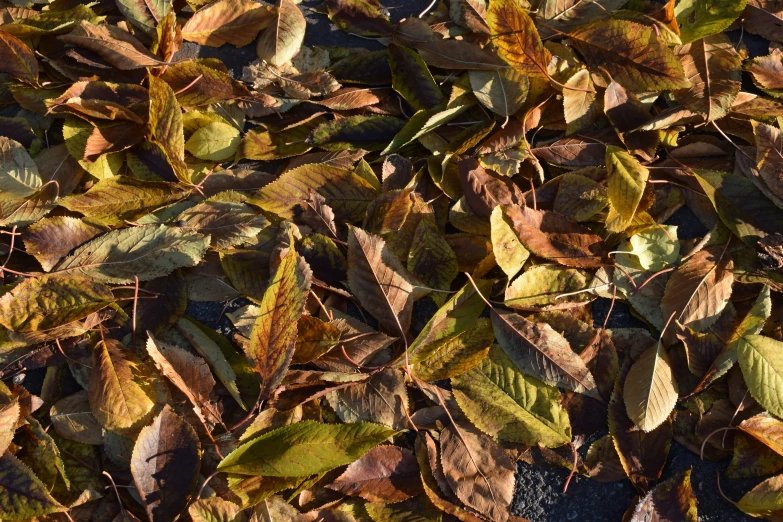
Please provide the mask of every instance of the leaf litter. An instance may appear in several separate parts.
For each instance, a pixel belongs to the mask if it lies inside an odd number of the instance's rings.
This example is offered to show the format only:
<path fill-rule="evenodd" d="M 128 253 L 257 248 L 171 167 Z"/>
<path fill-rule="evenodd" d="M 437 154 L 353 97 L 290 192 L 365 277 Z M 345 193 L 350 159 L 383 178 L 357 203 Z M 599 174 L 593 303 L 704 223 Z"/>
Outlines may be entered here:
<path fill-rule="evenodd" d="M 774 1 L 702 2 L 443 0 L 393 23 L 377 0 L 327 0 L 313 10 L 288 0 L 269 5 L 251 0 L 36 2 L 0 2 L 0 377 L 0 516 L 3 520 L 300 521 L 522 521 L 511 513 L 516 461 L 560 467 L 601 482 L 630 480 L 638 495 L 622 520 L 697 521 L 698 506 L 689 471 L 666 475 L 664 466 L 673 440 L 708 460 L 731 460 L 726 477 L 756 478 L 756 486 L 724 508 L 771 520 L 783 520 L 783 189 L 783 12 Z M 340 30 L 379 42 L 371 48 L 305 46 L 306 15 L 326 17 Z M 248 64 L 240 81 L 218 58 L 178 58 L 185 42 L 214 47 L 255 45 L 258 61 Z M 231 332 L 218 333 L 186 314 L 188 302 L 232 301 Z M 687 206 L 708 231 L 702 238 L 681 239 L 671 217 Z M 615 302 L 624 300 L 645 328 L 606 328 Z M 764 38 L 768 53 L 752 56 L 735 29 Z M 590 313 L 597 300 L 611 300 L 606 323 L 594 325 Z M 45 375 L 36 395 L 21 385 L 30 371 Z"/>

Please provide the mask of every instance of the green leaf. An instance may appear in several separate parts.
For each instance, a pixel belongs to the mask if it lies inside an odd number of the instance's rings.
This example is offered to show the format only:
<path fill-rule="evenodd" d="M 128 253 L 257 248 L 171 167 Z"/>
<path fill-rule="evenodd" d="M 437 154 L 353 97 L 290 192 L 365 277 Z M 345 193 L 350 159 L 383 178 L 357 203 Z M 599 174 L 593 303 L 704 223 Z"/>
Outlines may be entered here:
<path fill-rule="evenodd" d="M 167 82 L 154 76 L 150 76 L 149 91 L 150 101 L 149 118 L 151 129 L 151 134 L 154 142 L 160 145 L 172 166 L 175 174 L 180 181 L 189 182 L 189 177 L 187 173 L 184 159 L 185 147 L 182 111 L 173 91 Z"/>
<path fill-rule="evenodd" d="M 11 139 L 0 136 L 0 200 L 10 200 L 28 197 L 37 192 L 43 183 L 36 164 L 21 144 Z"/>
<path fill-rule="evenodd" d="M 58 271 L 67 270 L 82 274 L 96 281 L 115 283 L 134 282 L 134 276 L 143 281 L 167 275 L 180 267 L 195 266 L 202 258 L 209 244 L 210 237 L 161 225 L 157 226 L 128 228 L 109 232 L 96 238 L 75 250 L 72 255 L 63 260 L 57 267 Z"/>
<path fill-rule="evenodd" d="M 392 87 L 416 110 L 422 110 L 433 109 L 447 101 L 431 74 L 422 58 L 414 51 L 405 47 L 392 44 L 387 49 L 392 75 Z"/>
<path fill-rule="evenodd" d="M 777 475 L 764 481 L 743 496 L 736 505 L 743 511 L 751 516 L 767 518 L 774 521 L 783 511 L 783 475 Z"/>
<path fill-rule="evenodd" d="M 218 345 L 209 333 L 206 327 L 188 318 L 182 317 L 176 323 L 177 328 L 193 347 L 207 362 L 213 370 L 215 374 L 231 395 L 244 410 L 245 406 L 240 394 L 237 383 L 238 379 L 234 365 L 228 359 L 222 346 Z M 233 352 L 234 357 L 240 358 L 232 346 L 226 347 Z M 225 339 L 221 335 L 219 339 Z"/>
<path fill-rule="evenodd" d="M 547 309 L 569 308 L 582 305 L 592 297 L 586 292 L 567 299 L 557 298 L 562 294 L 579 291 L 587 288 L 589 280 L 586 273 L 580 270 L 547 264 L 534 266 L 516 278 L 506 290 L 504 304 L 511 308 L 528 311 Z"/>
<path fill-rule="evenodd" d="M 607 183 L 610 207 L 606 220 L 606 229 L 611 232 L 622 232 L 630 225 L 635 215 L 645 189 L 649 174 L 649 170 L 640 164 L 636 158 L 627 152 L 617 147 L 608 146 L 606 152 L 606 161 L 608 173 L 608 179 Z"/>
<path fill-rule="evenodd" d="M 146 181 L 126 176 L 116 176 L 106 179 L 102 179 L 83 194 L 69 196 L 59 201 L 60 205 L 74 212 L 78 212 L 85 216 L 87 222 L 109 227 L 115 227 L 123 225 L 127 221 L 133 221 L 161 207 L 175 202 L 185 197 L 185 191 L 173 184 L 161 182 Z"/>
<path fill-rule="evenodd" d="M 377 445 L 395 434 L 395 430 L 373 423 L 359 423 L 334 425 L 317 423 L 312 421 L 304 421 L 271 431 L 242 445 L 228 455 L 217 467 L 221 471 L 245 475 L 255 475 L 275 477 L 303 477 L 327 471 L 353 462 Z"/>
<path fill-rule="evenodd" d="M 734 234 L 749 246 L 755 247 L 757 241 L 768 234 L 777 233 L 783 233 L 783 215 L 777 207 L 756 188 L 752 181 L 741 175 L 725 172 L 706 170 L 694 170 L 694 176 L 712 203 L 721 220 Z"/>
<path fill-rule="evenodd" d="M 581 69 L 572 76 L 565 84 L 569 89 L 563 89 L 563 96 L 564 114 L 567 125 L 567 133 L 572 134 L 585 129 L 595 123 L 600 117 L 602 113 L 602 101 L 597 97 L 595 87 L 589 70 Z"/>
<path fill-rule="evenodd" d="M 353 223 L 360 221 L 364 218 L 367 207 L 377 196 L 377 191 L 364 179 L 355 173 L 344 169 L 323 164 L 306 164 L 285 172 L 275 181 L 265 186 L 252 198 L 248 202 L 285 219 L 294 218 L 294 210 L 300 203 L 309 199 L 311 189 L 321 195 L 333 210 L 337 219 Z"/>
<path fill-rule="evenodd" d="M 680 252 L 680 245 L 677 235 L 677 226 L 667 225 L 659 225 L 633 235 L 629 239 L 631 251 L 645 270 L 656 272 L 668 266 L 673 266 L 678 261 Z"/>
<path fill-rule="evenodd" d="M 609 20 L 590 23 L 571 32 L 569 36 L 592 69 L 603 67 L 610 74 L 612 79 L 631 91 L 638 92 L 661 89 L 675 89 L 686 88 L 691 85 L 684 75 L 682 66 L 677 58 L 656 35 L 651 27 L 624 20 Z"/>
<path fill-rule="evenodd" d="M 416 228 L 410 250 L 408 254 L 407 267 L 410 272 L 421 280 L 428 287 L 446 291 L 450 289 L 452 282 L 458 274 L 458 265 L 456 256 L 448 243 L 439 231 L 434 220 L 425 218 L 421 220 Z M 439 303 L 444 301 L 443 295 L 430 295 Z"/>
<path fill-rule="evenodd" d="M 240 130 L 230 124 L 219 122 L 212 122 L 200 128 L 189 138 L 185 144 L 185 150 L 189 152 L 197 158 L 210 161 L 221 162 L 232 158 L 238 149 L 241 139 Z"/>
<path fill-rule="evenodd" d="M 23 463 L 10 453 L 6 452 L 0 459 L 0 516 L 3 520 L 14 521 L 21 521 L 53 513 L 67 511 L 67 508 L 63 506 L 52 497 L 38 477 Z"/>
<path fill-rule="evenodd" d="M 111 304 L 115 299 L 110 289 L 106 286 L 83 276 L 72 274 L 51 274 L 38 277 L 25 279 L 11 290 L 0 298 L 0 324 L 11 330 L 28 332 L 46 330 L 61 326 L 83 318 Z"/>
<path fill-rule="evenodd" d="M 514 230 L 506 219 L 501 206 L 496 206 L 492 211 L 490 218 L 492 247 L 496 262 L 507 276 L 509 280 L 516 275 L 530 256 L 530 252 L 523 246 Z"/>
<path fill-rule="evenodd" d="M 246 350 L 247 355 L 261 379 L 262 385 L 261 398 L 266 399 L 279 386 L 293 357 L 297 335 L 297 322 L 304 310 L 312 278 L 312 272 L 304 259 L 297 255 L 293 247 L 290 247 L 270 279 L 269 284 L 259 304 L 259 314 L 253 325 L 250 335 L 250 342 Z"/>
<path fill-rule="evenodd" d="M 495 344 L 480 365 L 451 380 L 454 396 L 463 412 L 474 425 L 494 438 L 527 445 L 560 446 L 571 441 L 570 423 L 567 412 L 560 407 L 561 397 L 559 391 L 532 377 L 525 376 L 499 347 Z"/>
<path fill-rule="evenodd" d="M 518 69 L 509 68 L 493 71 L 469 71 L 470 84 L 477 99 L 484 107 L 501 116 L 506 117 L 513 115 L 521 108 L 527 96 L 529 84 L 527 76 Z"/>
<path fill-rule="evenodd" d="M 768 411 L 779 418 L 783 418 L 783 342 L 760 335 L 747 335 L 741 338 L 737 346 L 737 354 L 741 370 L 751 396 Z"/>
<path fill-rule="evenodd" d="M 685 44 L 723 32 L 742 14 L 746 4 L 746 0 L 740 0 L 729 2 L 718 2 L 707 0 L 680 0 L 673 9 L 680 31 L 680 39 Z"/>
<path fill-rule="evenodd" d="M 404 146 L 411 143 L 420 137 L 430 132 L 447 123 L 469 108 L 469 105 L 459 105 L 438 112 L 423 110 L 416 112 L 393 138 L 381 153 L 383 155 L 387 155 L 396 152 Z"/>
<path fill-rule="evenodd" d="M 84 159 L 87 143 L 95 128 L 91 123 L 73 116 L 68 116 L 63 126 L 63 137 L 68 151 L 72 157 L 78 161 L 79 166 L 99 180 L 118 175 L 124 161 L 125 152 L 115 152 L 104 154 L 90 163 Z"/>
<path fill-rule="evenodd" d="M 409 357 L 411 362 L 422 362 L 440 350 L 442 344 L 451 344 L 452 339 L 472 328 L 486 306 L 484 301 L 469 282 L 455 293 L 430 319 L 409 347 Z M 489 295 L 493 282 L 485 280 L 475 280 L 476 285 L 483 295 Z"/>
<path fill-rule="evenodd" d="M 218 250 L 225 250 L 234 246 L 250 241 L 269 225 L 269 221 L 262 215 L 245 203 L 246 197 L 239 192 L 227 191 L 217 194 L 185 210 L 177 216 L 183 229 L 197 231 L 202 234 L 209 234 L 211 238 L 211 246 Z"/>
<path fill-rule="evenodd" d="M 299 51 L 304 39 L 306 27 L 306 21 L 298 6 L 291 0 L 280 0 L 277 5 L 277 16 L 261 34 L 257 42 L 256 51 L 259 59 L 267 62 L 276 67 L 282 67 L 292 59 Z"/>
<path fill-rule="evenodd" d="M 422 349 L 418 350 L 410 358 L 410 368 L 413 375 L 426 382 L 431 382 L 446 379 L 460 375 L 479 364 L 486 356 L 494 339 L 494 334 L 490 320 L 483 318 L 478 318 L 472 325 Z"/>
<path fill-rule="evenodd" d="M 171 0 L 117 0 L 117 6 L 121 13 L 135 26 L 141 29 L 149 35 L 155 34 L 155 29 L 159 20 L 162 20 L 167 15 L 171 5 Z"/>
<path fill-rule="evenodd" d="M 315 128 L 306 142 L 326 150 L 335 151 L 359 148 L 370 151 L 381 150 L 399 132 L 403 129 L 405 123 L 402 119 L 386 116 L 366 116 L 358 115 L 339 119 L 324 123 Z"/>

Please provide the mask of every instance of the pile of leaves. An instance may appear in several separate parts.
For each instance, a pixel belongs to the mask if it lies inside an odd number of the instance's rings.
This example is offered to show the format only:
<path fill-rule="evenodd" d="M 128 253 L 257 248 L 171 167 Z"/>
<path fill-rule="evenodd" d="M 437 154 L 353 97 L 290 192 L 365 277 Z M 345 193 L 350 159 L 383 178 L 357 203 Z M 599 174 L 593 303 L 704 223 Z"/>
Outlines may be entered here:
<path fill-rule="evenodd" d="M 662 478 L 672 440 L 711 460 L 731 459 L 726 477 L 759 479 L 735 506 L 753 517 L 783 520 L 783 11 L 779 1 L 539 0 L 443 0 L 394 24 L 376 0 L 327 0 L 313 12 L 288 0 L 270 6 L 253 0 L 12 1 L 0 8 L 0 376 L 0 520 L 156 521 L 510 521 L 516 461 L 561 467 L 602 482 L 630 480 L 639 493 L 625 520 L 697 521 L 697 503 L 688 472 Z M 307 12 L 365 40 L 362 48 L 303 46 Z M 256 45 L 258 57 L 238 80 L 215 58 L 189 58 L 195 46 Z M 235 302 L 227 315 L 234 327 L 218 332 L 186 315 L 188 302 Z M 591 317 L 597 302 L 610 314 L 624 300 L 642 327 L 609 328 Z M 666 222 L 686 206 L 709 231 L 701 237 L 678 236 L 678 227 Z M 742 39 L 761 41 L 769 54 L 751 57 Z"/>

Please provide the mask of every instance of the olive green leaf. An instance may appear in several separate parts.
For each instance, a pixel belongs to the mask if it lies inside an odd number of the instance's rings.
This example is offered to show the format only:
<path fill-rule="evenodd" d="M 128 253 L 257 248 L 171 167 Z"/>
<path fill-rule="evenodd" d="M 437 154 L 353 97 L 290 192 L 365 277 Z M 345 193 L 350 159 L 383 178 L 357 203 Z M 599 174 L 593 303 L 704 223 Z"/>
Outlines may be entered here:
<path fill-rule="evenodd" d="M 677 226 L 667 225 L 658 225 L 635 234 L 629 238 L 628 243 L 631 248 L 630 252 L 635 256 L 642 268 L 654 272 L 675 264 L 679 258 L 680 252 L 680 243 L 677 236 Z"/>
<path fill-rule="evenodd" d="M 410 272 L 417 277 L 428 287 L 446 291 L 450 289 L 451 283 L 458 274 L 458 265 L 455 253 L 439 231 L 434 221 L 426 218 L 421 220 L 416 228 L 410 250 L 408 254 L 407 267 Z M 445 299 L 442 293 L 439 301 L 437 296 L 433 296 L 436 302 L 443 302 Z"/>
<path fill-rule="evenodd" d="M 743 176 L 727 172 L 708 170 L 696 170 L 694 175 L 702 189 L 709 198 L 722 222 L 739 238 L 750 246 L 754 246 L 759 239 L 770 233 L 783 233 L 783 216 L 775 205 L 759 191 L 752 181 Z"/>
<path fill-rule="evenodd" d="M 0 515 L 4 520 L 15 521 L 20 521 L 38 517 L 53 513 L 66 511 L 68 509 L 52 497 L 45 486 L 32 470 L 8 451 L 0 457 L 0 501 Z"/>
<path fill-rule="evenodd" d="M 306 21 L 298 6 L 291 0 L 278 0 L 276 5 L 277 11 L 276 17 L 261 34 L 257 42 L 256 51 L 259 59 L 267 62 L 276 67 L 281 67 L 290 61 L 299 51 L 304 38 L 306 27 Z"/>
<path fill-rule="evenodd" d="M 559 446 L 571 441 L 570 424 L 567 413 L 560 406 L 561 397 L 557 389 L 546 385 L 533 377 L 525 376 L 496 344 L 491 349 L 488 356 L 477 367 L 451 379 L 454 397 L 469 420 L 480 429 L 494 438 L 529 445 L 541 444 L 548 447 Z"/>
<path fill-rule="evenodd" d="M 737 354 L 741 370 L 751 396 L 755 399 L 768 411 L 779 418 L 783 417 L 783 342 L 761 335 L 746 335 L 739 340 L 737 347 Z"/>
<path fill-rule="evenodd" d="M 275 181 L 265 186 L 253 197 L 248 199 L 249 203 L 285 218 L 293 218 L 295 207 L 307 200 L 311 190 L 320 194 L 335 213 L 335 218 L 353 223 L 363 220 L 368 205 L 375 199 L 377 193 L 370 183 L 355 173 L 348 170 L 323 164 L 306 164 L 285 172 Z"/>
<path fill-rule="evenodd" d="M 228 359 L 226 352 L 242 362 L 240 357 L 230 345 L 226 350 L 213 339 L 206 327 L 186 317 L 182 317 L 176 323 L 177 329 L 212 368 L 216 376 L 241 407 L 245 408 L 238 386 L 238 377 L 235 369 L 238 365 Z M 239 365 L 240 368 L 245 369 L 246 365 Z M 249 367 L 246 372 L 250 372 Z"/>
<path fill-rule="evenodd" d="M 149 86 L 150 103 L 149 116 L 152 137 L 162 148 L 178 179 L 185 182 L 190 181 L 184 160 L 185 148 L 182 112 L 174 92 L 167 82 L 151 75 Z"/>
<path fill-rule="evenodd" d="M 610 207 L 606 220 L 606 229 L 611 232 L 622 232 L 630 225 L 636 212 L 644 192 L 649 174 L 649 170 L 640 164 L 638 160 L 627 152 L 617 147 L 609 146 L 606 151 L 606 162 L 608 174 L 607 184 Z"/>
<path fill-rule="evenodd" d="M 24 147 L 19 143 L 9 138 L 0 136 L 0 199 L 7 200 L 22 198 L 29 196 L 37 192 L 42 184 L 42 179 L 37 166 Z"/>
<path fill-rule="evenodd" d="M 260 375 L 262 384 L 261 397 L 266 399 L 281 382 L 293 357 L 297 334 L 297 322 L 304 310 L 312 278 L 312 272 L 304 259 L 297 255 L 294 248 L 290 248 L 271 277 L 266 290 L 259 304 L 259 314 L 253 325 L 250 335 L 250 342 L 246 349 L 246 353 L 256 372 Z"/>
<path fill-rule="evenodd" d="M 177 268 L 196 265 L 202 258 L 209 244 L 210 238 L 196 233 L 182 231 L 163 225 L 158 226 L 142 227 L 120 229 L 101 235 L 77 249 L 57 266 L 58 271 L 67 270 L 71 273 L 84 275 L 96 281 L 116 283 L 133 282 L 134 276 L 143 281 L 170 274 Z"/>
<path fill-rule="evenodd" d="M 685 44 L 720 33 L 730 26 L 742 13 L 745 8 L 746 0 L 739 0 L 732 2 L 723 2 L 715 3 L 708 0 L 682 0 L 675 5 L 674 12 L 680 31 L 680 40 Z"/>
<path fill-rule="evenodd" d="M 212 122 L 200 128 L 194 133 L 190 137 L 185 144 L 185 150 L 189 152 L 195 157 L 200 159 L 218 162 L 224 161 L 233 157 L 237 150 L 241 141 L 240 130 L 234 126 L 223 122 Z"/>
<path fill-rule="evenodd" d="M 457 331 L 451 335 L 416 352 L 410 356 L 410 370 L 413 375 L 426 382 L 441 380 L 460 375 L 479 364 L 486 356 L 494 339 L 494 334 L 491 323 L 488 319 L 480 318 L 466 329 Z"/>
<path fill-rule="evenodd" d="M 84 193 L 76 195 L 71 195 L 59 201 L 60 205 L 72 211 L 81 213 L 87 222 L 103 226 L 120 226 L 126 221 L 133 221 L 161 207 L 182 199 L 185 195 L 185 191 L 173 184 L 161 182 L 146 181 L 126 176 L 116 176 L 101 180 Z"/>
<path fill-rule="evenodd" d="M 38 331 L 51 329 L 83 318 L 111 304 L 115 299 L 110 289 L 101 283 L 76 274 L 51 274 L 25 279 L 0 298 L 0 324 L 13 331 Z"/>
<path fill-rule="evenodd" d="M 222 460 L 218 466 L 220 471 L 244 475 L 255 475 L 269 477 L 304 477 L 330 470 L 343 465 L 349 464 L 397 432 L 382 425 L 365 422 L 339 425 L 321 424 L 311 421 L 304 421 L 295 424 L 276 429 L 241 445 Z"/>
<path fill-rule="evenodd" d="M 652 431 L 659 426 L 666 420 L 676 404 L 678 396 L 678 389 L 668 354 L 660 339 L 655 345 L 647 349 L 632 365 L 625 381 L 623 396 L 628 416 L 639 428 L 648 433 Z"/>
<path fill-rule="evenodd" d="M 153 411 L 155 393 L 153 389 L 152 374 L 143 362 L 118 341 L 108 339 L 104 342 L 98 343 L 93 352 L 88 391 L 91 412 L 106 430 L 127 432 L 138 429 Z"/>
<path fill-rule="evenodd" d="M 501 206 L 496 206 L 492 211 L 490 218 L 491 230 L 490 234 L 494 256 L 497 263 L 510 280 L 516 275 L 530 256 L 530 252 L 523 246 L 518 237 L 506 219 Z"/>
<path fill-rule="evenodd" d="M 602 100 L 597 96 L 594 84 L 591 78 L 590 71 L 586 69 L 580 69 L 564 84 L 571 89 L 563 89 L 563 98 L 564 114 L 567 125 L 567 133 L 572 134 L 587 128 L 598 120 L 602 113 Z"/>
<path fill-rule="evenodd" d="M 423 110 L 432 109 L 444 103 L 446 99 L 421 57 L 414 51 L 408 48 L 392 44 L 387 49 L 392 75 L 392 87 L 416 110 Z"/>
<path fill-rule="evenodd" d="M 484 107 L 501 116 L 507 117 L 516 113 L 522 106 L 527 96 L 529 84 L 527 76 L 517 69 L 509 68 L 492 71 L 469 71 L 469 76 L 474 95 Z"/>
<path fill-rule="evenodd" d="M 306 142 L 326 150 L 335 151 L 359 148 L 372 151 L 380 150 L 405 127 L 405 121 L 401 119 L 387 116 L 366 116 L 358 115 L 323 123 L 314 129 Z"/>
<path fill-rule="evenodd" d="M 556 265 L 546 264 L 534 266 L 517 277 L 506 290 L 504 304 L 511 308 L 528 311 L 564 308 L 579 306 L 590 300 L 591 296 L 586 292 L 578 294 L 567 299 L 559 297 L 562 295 L 587 289 L 589 280 L 587 274 L 579 269 L 565 268 Z"/>
<path fill-rule="evenodd" d="M 743 496 L 736 505 L 744 512 L 755 517 L 763 517 L 773 521 L 783 510 L 783 475 L 777 475 L 765 480 Z"/>

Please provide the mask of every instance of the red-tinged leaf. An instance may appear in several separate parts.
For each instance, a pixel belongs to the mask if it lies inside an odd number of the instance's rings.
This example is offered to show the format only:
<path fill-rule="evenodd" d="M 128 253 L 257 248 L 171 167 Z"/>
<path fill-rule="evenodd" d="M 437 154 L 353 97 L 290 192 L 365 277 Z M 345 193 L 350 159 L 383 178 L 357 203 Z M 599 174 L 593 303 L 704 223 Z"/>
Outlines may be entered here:
<path fill-rule="evenodd" d="M 625 20 L 610 20 L 590 23 L 568 34 L 591 67 L 603 67 L 610 74 L 612 79 L 634 92 L 658 89 L 678 89 L 690 87 L 690 83 L 685 77 L 682 66 L 677 58 L 657 37 L 652 28 Z"/>
<path fill-rule="evenodd" d="M 691 485 L 691 470 L 687 470 L 658 485 L 644 497 L 634 509 L 628 522 L 656 522 L 661 521 L 698 522 L 696 497 Z"/>
<path fill-rule="evenodd" d="M 548 384 L 569 389 L 598 398 L 597 388 L 593 377 L 582 359 L 574 352 L 566 339 L 548 324 L 532 322 L 515 313 L 493 309 L 491 316 L 496 338 L 508 357 L 525 373 L 539 379 Z"/>
<path fill-rule="evenodd" d="M 567 266 L 581 268 L 596 268 L 607 264 L 607 246 L 600 237 L 584 227 L 555 212 L 535 210 L 531 208 L 512 205 L 503 207 L 505 213 L 524 246 L 534 254 Z"/>
<path fill-rule="evenodd" d="M 38 80 L 38 64 L 34 54 L 21 40 L 1 30 L 0 31 L 0 72 L 1 72 L 30 84 L 36 84 Z"/>
<path fill-rule="evenodd" d="M 87 49 L 96 53 L 105 60 L 119 69 L 128 70 L 151 66 L 161 65 L 161 61 L 152 55 L 137 39 L 127 32 L 117 27 L 108 24 L 96 25 L 86 21 L 81 21 L 71 33 L 57 37 L 63 41 Z"/>
<path fill-rule="evenodd" d="M 227 72 L 211 67 L 207 61 L 190 60 L 170 65 L 160 77 L 169 85 L 176 94 L 177 100 L 184 107 L 196 107 L 218 103 L 223 101 L 250 98 L 251 94 L 245 85 L 231 77 Z"/>
<path fill-rule="evenodd" d="M 366 232 L 359 228 L 354 227 L 349 230 L 348 243 L 348 281 L 352 291 L 361 305 L 376 317 L 386 329 L 396 335 L 405 335 L 410 325 L 413 302 L 416 292 L 411 276 L 389 249 L 382 238 Z"/>
<path fill-rule="evenodd" d="M 503 522 L 509 519 L 509 506 L 513 497 L 514 481 L 514 466 L 510 459 L 496 443 L 466 422 L 461 422 L 458 426 L 450 425 L 441 431 L 441 460 L 446 480 L 457 497 L 469 507 L 494 521 Z"/>
<path fill-rule="evenodd" d="M 482 217 L 489 217 L 496 206 L 501 205 L 518 205 L 524 202 L 523 191 L 516 185 L 512 179 L 487 170 L 474 158 L 465 158 L 459 162 L 459 174 L 461 186 L 470 207 L 476 214 Z"/>
<path fill-rule="evenodd" d="M 698 332 L 704 331 L 716 321 L 726 305 L 731 294 L 734 280 L 733 270 L 733 261 L 727 251 L 727 245 L 714 245 L 703 249 L 695 254 L 683 264 L 669 277 L 661 303 L 661 307 L 666 319 L 673 315 L 676 321 Z M 674 327 L 666 332 L 668 339 L 674 339 Z"/>
<path fill-rule="evenodd" d="M 185 40 L 214 47 L 218 47 L 226 43 L 239 47 L 247 45 L 255 39 L 259 31 L 267 27 L 275 18 L 274 12 L 270 6 L 260 4 L 252 0 L 219 0 L 197 11 L 185 24 L 182 28 L 182 35 Z"/>
<path fill-rule="evenodd" d="M 253 325 L 246 353 L 256 372 L 260 375 L 262 383 L 261 397 L 267 398 L 281 382 L 294 354 L 297 332 L 297 321 L 303 312 L 313 274 L 306 262 L 298 256 L 293 248 L 289 249 L 272 275 L 259 305 L 259 314 Z"/>
<path fill-rule="evenodd" d="M 418 480 L 419 468 L 414 454 L 409 450 L 391 446 L 380 446 L 371 450 L 358 460 L 348 466 L 345 472 L 327 487 L 348 495 L 356 495 L 372 502 L 394 503 L 403 501 L 421 492 L 421 485 Z"/>
<path fill-rule="evenodd" d="M 527 75 L 543 78 L 548 78 L 547 67 L 551 59 L 551 54 L 543 45 L 532 19 L 524 9 L 521 3 L 513 0 L 494 0 L 489 3 L 489 8 L 487 12 L 487 23 L 498 51 L 498 55 L 510 65 L 522 69 Z"/>

